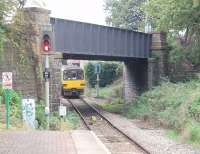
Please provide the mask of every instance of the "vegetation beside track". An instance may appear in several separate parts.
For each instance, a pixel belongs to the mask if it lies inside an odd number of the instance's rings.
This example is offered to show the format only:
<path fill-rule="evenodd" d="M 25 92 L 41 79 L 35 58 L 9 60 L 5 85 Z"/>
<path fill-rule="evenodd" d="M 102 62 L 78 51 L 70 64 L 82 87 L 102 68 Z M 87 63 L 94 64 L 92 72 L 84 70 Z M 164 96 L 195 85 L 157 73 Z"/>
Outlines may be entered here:
<path fill-rule="evenodd" d="M 99 92 L 99 97 L 102 98 L 113 98 L 118 97 L 122 98 L 122 80 L 121 78 L 116 80 L 111 84 L 110 84 L 105 87 L 100 87 Z M 89 96 L 95 97 L 96 95 L 96 89 L 94 88 L 86 87 L 85 92 L 86 95 Z"/>
<path fill-rule="evenodd" d="M 68 111 L 66 117 L 60 118 L 57 112 L 51 113 L 50 118 L 49 129 L 52 130 L 66 130 L 73 129 L 77 128 L 79 123 L 79 119 L 78 115 L 74 112 L 70 111 Z M 21 107 L 22 102 L 22 98 L 20 94 L 13 90 L 11 90 L 11 98 L 10 117 L 10 128 L 13 129 L 28 129 L 24 124 L 23 126 L 22 115 L 22 105 Z M 44 113 L 45 107 L 44 102 L 40 101 L 38 102 L 36 102 L 36 129 L 43 130 L 43 129 L 47 129 L 47 125 L 46 118 Z M 4 96 L 4 92 L 2 88 L 0 88 L 0 130 L 2 130 L 6 128 L 5 121 L 6 123 L 5 114 L 6 116 Z"/>
<path fill-rule="evenodd" d="M 103 104 L 100 106 L 104 109 L 111 112 L 123 114 L 125 116 L 129 118 L 135 118 L 143 120 L 147 122 L 154 120 L 155 124 L 168 129 L 167 133 L 170 137 L 183 142 L 190 143 L 195 145 L 200 146 L 200 80 L 193 80 L 188 82 L 182 83 L 184 82 L 177 83 L 165 82 L 140 96 L 133 102 L 128 105 L 126 104 L 124 107 L 122 99 L 115 96 L 113 100 Z M 116 86 L 116 84 L 113 86 L 112 84 L 110 92 L 112 88 Z M 110 93 L 106 94 L 109 95 Z"/>
<path fill-rule="evenodd" d="M 100 104 L 100 107 L 103 108 L 103 109 L 113 113 L 118 113 L 122 114 L 123 113 L 124 103 L 122 97 L 122 80 L 121 78 L 115 81 L 110 85 L 105 86 L 107 87 L 101 87 L 99 90 L 99 98 L 106 99 L 107 99 L 106 103 L 104 103 Z M 85 94 L 88 96 L 92 97 L 96 97 L 96 89 L 92 88 L 90 88 L 86 87 Z"/>
<path fill-rule="evenodd" d="M 11 98 L 10 107 L 11 111 L 10 109 L 10 120 L 11 120 L 10 122 L 11 128 L 21 128 L 22 126 L 22 111 L 21 102 L 21 98 L 20 94 L 13 90 L 11 90 L 10 94 Z M 5 92 L 2 88 L 1 86 L 0 89 L 0 130 L 4 128 L 5 128 L 5 116 L 6 111 L 4 97 L 5 96 Z"/>
<path fill-rule="evenodd" d="M 97 63 L 101 65 L 101 70 L 99 76 L 100 79 L 99 84 L 100 87 L 105 87 L 111 84 L 122 75 L 122 63 L 118 62 L 99 62 Z M 97 62 L 89 62 L 89 63 L 85 65 L 85 75 L 86 79 L 88 82 L 88 86 L 94 88 L 96 84 L 96 80 L 97 76 L 96 75 L 96 70 L 95 72 Z"/>
<path fill-rule="evenodd" d="M 61 118 L 58 113 L 59 112 L 53 112 L 50 114 L 49 121 L 49 129 L 52 130 L 68 130 L 77 128 L 79 123 L 79 117 L 76 112 L 71 111 L 67 111 L 67 112 L 66 116 Z M 43 102 L 38 102 L 36 106 L 36 113 L 37 129 L 42 130 L 48 129 L 47 128 L 47 124 L 46 117 L 44 113 L 45 113 L 45 106 Z"/>
<path fill-rule="evenodd" d="M 174 136 L 177 135 L 177 138 L 187 142 L 197 144 L 195 145 L 200 145 L 200 87 L 200 80 L 195 80 L 184 83 L 176 83 L 178 84 L 168 82 L 164 83 L 150 91 L 145 93 L 141 96 L 136 99 L 138 100 L 127 106 L 125 115 L 130 118 L 141 118 L 145 119 L 152 118 L 157 120 L 163 126 L 169 128 L 174 129 L 170 136 Z"/>

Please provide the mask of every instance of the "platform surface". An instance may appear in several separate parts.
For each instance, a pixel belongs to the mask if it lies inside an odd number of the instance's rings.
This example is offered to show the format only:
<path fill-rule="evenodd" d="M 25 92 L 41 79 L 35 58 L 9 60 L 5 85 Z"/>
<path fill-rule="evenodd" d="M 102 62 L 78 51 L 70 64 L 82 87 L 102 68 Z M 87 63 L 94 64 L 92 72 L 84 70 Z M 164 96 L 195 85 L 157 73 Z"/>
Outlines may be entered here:
<path fill-rule="evenodd" d="M 107 149 L 105 146 L 97 137 L 92 131 L 80 130 L 76 130 L 78 131 L 74 131 L 71 133 L 77 152 L 77 154 L 111 154 Z"/>
<path fill-rule="evenodd" d="M 80 130 L 80 131 L 63 132 L 55 131 L 15 131 L 11 130 L 13 131 L 0 131 L 0 154 L 109 154 L 109 153 L 105 147 L 100 141 L 92 132 Z"/>

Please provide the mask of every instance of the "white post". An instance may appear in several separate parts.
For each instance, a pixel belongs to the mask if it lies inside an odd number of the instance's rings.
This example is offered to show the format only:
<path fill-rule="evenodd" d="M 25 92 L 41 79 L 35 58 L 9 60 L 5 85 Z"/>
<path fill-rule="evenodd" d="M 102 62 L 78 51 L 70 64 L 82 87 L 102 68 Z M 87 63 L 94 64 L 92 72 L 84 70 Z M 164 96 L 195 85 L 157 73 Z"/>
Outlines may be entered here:
<path fill-rule="evenodd" d="M 50 111 L 49 106 L 49 80 L 47 76 L 45 79 L 45 105 L 46 103 L 45 109 L 45 113 L 47 117 L 47 128 L 49 128 L 49 115 Z M 48 55 L 45 55 L 45 72 L 48 72 L 49 70 L 49 59 Z"/>
<path fill-rule="evenodd" d="M 148 21 L 149 15 L 147 14 L 145 18 L 146 18 L 145 21 L 145 26 L 144 31 L 145 33 L 149 33 L 152 32 L 152 27 L 150 22 Z M 144 3 L 146 4 L 149 3 L 149 0 L 148 0 Z"/>
<path fill-rule="evenodd" d="M 97 73 L 97 88 L 96 86 L 97 90 L 97 97 L 99 97 L 99 73 Z"/>

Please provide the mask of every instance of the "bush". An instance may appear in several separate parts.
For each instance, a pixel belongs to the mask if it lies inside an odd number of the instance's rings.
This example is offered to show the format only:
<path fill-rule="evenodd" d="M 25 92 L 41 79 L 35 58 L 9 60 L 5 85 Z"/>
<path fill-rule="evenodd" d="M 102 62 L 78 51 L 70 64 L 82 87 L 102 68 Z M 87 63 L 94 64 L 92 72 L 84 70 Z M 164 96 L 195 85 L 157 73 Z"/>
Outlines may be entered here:
<path fill-rule="evenodd" d="M 11 116 L 19 119 L 22 119 L 22 109 L 21 102 L 21 98 L 17 92 L 13 91 L 11 93 Z"/>
<path fill-rule="evenodd" d="M 68 111 L 66 116 L 66 120 L 64 120 L 68 122 L 69 125 L 70 123 L 70 128 L 74 129 L 78 127 L 80 121 L 79 117 L 76 112 Z"/>
<path fill-rule="evenodd" d="M 22 118 L 22 110 L 21 101 L 21 97 L 17 92 L 13 90 L 9 90 L 10 100 L 10 113 L 11 125 L 14 126 L 21 126 Z M 1 103 L 4 104 L 5 104 L 5 93 L 6 91 L 1 88 L 3 87 L 0 87 L 0 91 Z"/>
<path fill-rule="evenodd" d="M 36 103 L 36 116 L 37 126 L 38 124 L 37 128 L 40 129 L 46 129 L 47 125 L 45 113 L 45 107 L 44 102 L 40 101 Z"/>
<path fill-rule="evenodd" d="M 108 62 L 100 62 L 101 66 L 101 72 L 99 78 L 100 76 L 100 87 L 104 87 L 109 84 L 110 84 L 120 76 L 122 75 L 122 65 L 120 63 Z M 87 79 L 89 84 L 91 87 L 95 87 L 96 83 L 96 79 L 95 68 L 96 62 L 89 62 L 85 67 L 85 71 L 86 79 Z"/>
<path fill-rule="evenodd" d="M 74 129 L 78 126 L 79 122 L 79 116 L 74 112 L 68 111 L 66 115 L 66 116 L 61 118 L 58 113 L 59 112 L 54 112 L 50 114 L 49 127 L 50 130 L 63 130 Z"/>
<path fill-rule="evenodd" d="M 145 97 L 140 97 L 137 99 L 138 100 L 128 105 L 126 105 L 125 110 L 126 110 L 125 115 L 129 118 L 137 118 L 144 117 L 146 115 L 150 115 L 150 111 L 149 110 L 147 102 L 146 104 L 147 98 Z"/>
<path fill-rule="evenodd" d="M 181 138 L 192 143 L 194 142 L 199 144 L 200 138 L 200 123 L 199 125 L 200 119 L 200 80 L 194 80 L 189 82 L 181 83 L 176 84 L 168 82 L 163 83 L 159 86 L 155 87 L 153 90 L 149 91 L 138 97 L 135 101 L 125 107 L 125 115 L 130 118 L 140 118 L 144 119 L 149 118 L 155 120 L 155 124 L 159 124 L 166 127 L 174 129 L 177 133 L 183 137 Z"/>
<path fill-rule="evenodd" d="M 109 102 L 101 105 L 101 107 L 105 110 L 110 111 L 108 112 L 119 113 L 123 113 L 124 105 L 124 103 L 122 99 L 121 98 L 117 98 L 110 103 Z"/>
<path fill-rule="evenodd" d="M 151 91 L 145 93 L 141 96 L 134 102 L 132 103 L 128 109 L 127 113 L 128 113 L 127 117 L 139 117 L 143 116 L 156 117 L 163 120 L 169 127 L 173 127 L 177 129 L 181 129 L 181 128 L 185 123 L 187 120 L 188 110 L 188 106 L 190 103 L 195 97 L 194 93 L 198 87 L 199 84 L 200 86 L 200 81 L 190 81 L 192 82 L 174 84 L 174 83 L 167 82 L 162 84 Z"/>
<path fill-rule="evenodd" d="M 190 116 L 197 121 L 200 122 L 200 97 L 198 98 L 192 102 L 192 103 L 188 108 Z"/>
<path fill-rule="evenodd" d="M 200 124 L 195 122 L 193 123 L 188 126 L 189 136 L 189 142 L 197 144 L 200 144 Z"/>
<path fill-rule="evenodd" d="M 64 130 L 73 129 L 77 127 L 79 123 L 79 116 L 74 112 L 68 111 L 66 117 L 61 118 L 58 113 L 59 112 L 54 112 L 50 113 L 49 118 L 49 130 Z M 37 129 L 47 129 L 47 123 L 45 113 L 45 106 L 43 102 L 41 101 L 40 101 L 36 103 L 36 119 L 38 124 Z"/>
<path fill-rule="evenodd" d="M 86 65 L 85 66 L 85 75 L 86 79 L 91 87 L 95 87 L 96 81 L 95 66 L 95 64 L 90 62 Z"/>
<path fill-rule="evenodd" d="M 50 114 L 49 121 L 49 129 L 52 130 L 60 130 L 61 129 L 61 125 L 60 118 L 57 112 L 54 112 Z"/>

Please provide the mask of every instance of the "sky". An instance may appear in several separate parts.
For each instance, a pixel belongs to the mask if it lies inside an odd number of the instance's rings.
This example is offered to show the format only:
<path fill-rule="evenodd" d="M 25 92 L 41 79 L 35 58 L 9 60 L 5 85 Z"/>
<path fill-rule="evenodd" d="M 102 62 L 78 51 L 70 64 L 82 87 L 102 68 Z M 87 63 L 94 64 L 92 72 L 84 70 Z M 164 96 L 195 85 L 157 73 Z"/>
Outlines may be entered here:
<path fill-rule="evenodd" d="M 40 6 L 48 9 L 51 10 L 51 16 L 54 17 L 79 21 L 97 24 L 104 25 L 106 25 L 105 20 L 105 14 L 103 6 L 104 4 L 104 0 L 42 0 L 45 2 L 41 2 L 41 0 L 28 0 L 27 3 L 26 7 L 35 6 Z"/>

